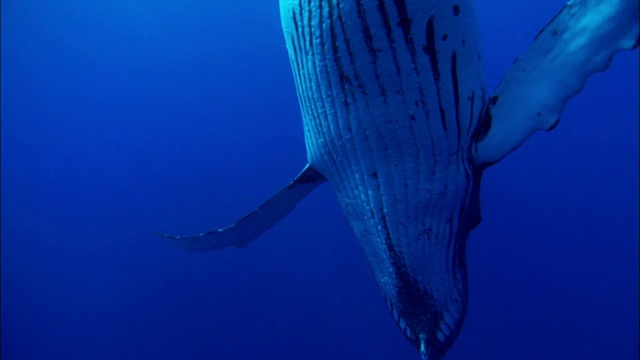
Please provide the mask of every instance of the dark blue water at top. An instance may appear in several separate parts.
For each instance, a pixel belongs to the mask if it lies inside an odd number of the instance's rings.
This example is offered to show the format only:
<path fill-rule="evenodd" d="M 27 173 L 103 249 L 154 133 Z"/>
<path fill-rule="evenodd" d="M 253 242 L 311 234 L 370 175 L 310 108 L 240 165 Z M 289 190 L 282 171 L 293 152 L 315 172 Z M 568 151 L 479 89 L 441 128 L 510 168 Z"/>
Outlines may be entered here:
<path fill-rule="evenodd" d="M 8 1 L 2 1 L 2 360 L 25 359 L 418 359 L 418 354 L 401 335 L 385 307 L 370 271 L 328 185 L 312 193 L 289 217 L 245 250 L 232 249 L 206 254 L 187 253 L 154 236 L 152 232 L 191 233 L 227 225 L 250 210 L 290 180 L 306 163 L 299 107 L 280 29 L 278 1 Z M 447 359 L 638 359 L 638 55 L 637 51 L 618 55 L 607 72 L 593 76 L 583 92 L 571 101 L 555 131 L 535 135 L 525 146 L 486 172 L 482 190 L 483 222 L 469 240 L 470 307 L 464 328 Z M 560 0 L 510 2 L 478 0 L 487 83 L 492 90 L 516 56 L 524 52 L 537 31 L 563 6 Z"/>

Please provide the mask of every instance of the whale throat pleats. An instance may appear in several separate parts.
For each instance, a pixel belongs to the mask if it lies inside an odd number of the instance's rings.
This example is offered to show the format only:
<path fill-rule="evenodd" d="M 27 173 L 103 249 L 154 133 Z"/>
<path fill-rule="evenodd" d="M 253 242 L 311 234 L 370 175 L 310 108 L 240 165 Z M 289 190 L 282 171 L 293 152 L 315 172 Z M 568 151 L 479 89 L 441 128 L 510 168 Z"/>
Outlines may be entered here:
<path fill-rule="evenodd" d="M 483 107 L 484 91 L 480 65 L 475 16 L 468 1 L 458 2 L 455 6 L 433 2 L 428 6 L 414 1 L 394 0 L 342 0 L 296 1 L 282 0 L 281 7 L 283 26 L 303 118 L 309 163 L 329 180 L 335 188 L 342 208 L 362 247 L 393 317 L 404 334 L 426 358 L 442 357 L 459 332 L 466 311 L 467 297 L 465 244 L 468 233 L 479 221 L 479 206 L 469 206 L 476 201 L 480 173 L 469 161 L 471 141 L 479 109 Z"/>

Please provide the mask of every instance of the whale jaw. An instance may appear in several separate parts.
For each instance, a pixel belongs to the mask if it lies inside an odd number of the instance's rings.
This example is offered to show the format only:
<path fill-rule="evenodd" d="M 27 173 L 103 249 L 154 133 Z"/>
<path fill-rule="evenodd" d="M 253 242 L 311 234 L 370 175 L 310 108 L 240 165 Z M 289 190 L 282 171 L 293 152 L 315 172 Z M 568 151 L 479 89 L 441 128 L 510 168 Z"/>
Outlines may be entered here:
<path fill-rule="evenodd" d="M 443 183 L 444 188 L 434 187 L 433 191 L 419 192 L 403 198 L 388 185 L 394 181 L 379 174 L 375 176 L 363 176 L 353 172 L 353 179 L 346 175 L 347 183 L 361 179 L 365 180 L 367 185 L 343 187 L 334 182 L 342 208 L 354 230 L 390 312 L 397 325 L 407 339 L 425 359 L 441 359 L 459 335 L 467 310 L 468 298 L 466 244 L 470 231 L 479 224 L 480 218 L 478 193 L 481 171 L 457 174 L 452 169 L 451 176 L 460 180 Z"/>

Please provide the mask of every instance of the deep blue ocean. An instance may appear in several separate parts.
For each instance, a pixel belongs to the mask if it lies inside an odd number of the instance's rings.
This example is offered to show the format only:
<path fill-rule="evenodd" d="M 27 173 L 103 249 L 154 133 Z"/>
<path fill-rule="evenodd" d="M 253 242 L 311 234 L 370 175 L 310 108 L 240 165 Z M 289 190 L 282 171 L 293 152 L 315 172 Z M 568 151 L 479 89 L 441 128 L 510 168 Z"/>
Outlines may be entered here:
<path fill-rule="evenodd" d="M 202 254 L 184 252 L 153 233 L 189 234 L 226 226 L 256 207 L 293 178 L 306 163 L 301 117 L 280 25 L 278 1 L 208 0 L 156 1 L 2 0 L 2 273 L 2 360 L 58 359 L 419 359 L 419 355 L 402 335 L 387 310 L 365 258 L 328 184 L 316 190 L 287 218 L 248 247 Z M 608 71 L 592 76 L 583 92 L 571 100 L 556 130 L 535 134 L 524 146 L 485 172 L 482 185 L 483 222 L 472 234 L 468 244 L 470 303 L 465 325 L 446 359 L 638 359 L 638 173 L 638 50 L 617 55 Z M 562 0 L 522 0 L 513 2 L 477 0 L 487 86 L 492 91 L 515 58 L 526 50 L 538 30 L 562 7 Z"/>

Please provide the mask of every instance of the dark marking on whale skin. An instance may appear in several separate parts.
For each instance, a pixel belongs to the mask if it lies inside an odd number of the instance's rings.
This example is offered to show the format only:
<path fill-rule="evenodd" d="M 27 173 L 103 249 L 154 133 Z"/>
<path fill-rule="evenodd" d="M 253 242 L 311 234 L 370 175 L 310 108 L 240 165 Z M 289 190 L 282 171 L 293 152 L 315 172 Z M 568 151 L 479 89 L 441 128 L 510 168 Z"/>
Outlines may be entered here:
<path fill-rule="evenodd" d="M 433 76 L 436 82 L 439 82 L 440 78 L 440 73 L 438 67 L 438 63 L 436 50 L 435 35 L 435 26 L 434 24 L 435 20 L 435 16 L 430 16 L 427 22 L 425 30 L 426 45 L 423 46 L 423 52 L 428 56 L 432 70 Z"/>
<path fill-rule="evenodd" d="M 422 339 L 414 335 L 421 333 L 433 335 L 436 331 L 439 322 L 442 318 L 442 314 L 436 310 L 437 308 L 435 298 L 421 287 L 419 282 L 411 276 L 407 267 L 401 256 L 393 244 L 386 215 L 383 213 L 381 218 L 384 232 L 384 245 L 390 257 L 391 262 L 396 281 L 396 303 L 398 313 L 402 313 L 403 319 L 406 323 L 402 326 L 399 318 L 396 319 L 398 325 L 403 332 L 407 333 L 406 328 L 408 327 L 412 336 L 407 338 L 416 348 L 420 348 Z M 425 339 L 431 351 L 430 355 L 435 359 L 441 358 L 449 347 L 442 346 L 435 336 L 430 336 Z"/>
<path fill-rule="evenodd" d="M 437 97 L 438 97 L 438 105 L 442 127 L 445 132 L 448 130 L 445 110 L 442 102 L 442 98 L 440 86 L 440 74 L 437 55 L 435 36 L 435 18 L 432 14 L 429 18 L 427 22 L 425 31 L 426 43 L 423 47 L 423 52 L 428 56 L 431 67 L 432 74 L 435 81 Z"/>
<path fill-rule="evenodd" d="M 416 63 L 417 54 L 414 43 L 411 31 L 411 27 L 413 20 L 409 17 L 406 2 L 405 0 L 394 0 L 393 2 L 396 8 L 398 17 L 398 25 L 401 29 L 406 46 L 410 53 L 411 58 L 413 63 Z"/>
<path fill-rule="evenodd" d="M 475 118 L 474 105 L 475 107 L 475 98 L 476 92 L 474 91 L 473 90 L 469 99 L 470 103 L 470 118 L 468 124 L 467 133 L 470 133 L 472 130 L 472 126 L 474 122 Z"/>
<path fill-rule="evenodd" d="M 484 106 L 479 117 L 477 126 L 474 132 L 474 139 L 476 142 L 480 141 L 485 138 L 491 128 L 493 116 L 492 112 L 492 108 L 497 104 L 498 100 L 498 96 L 495 95 L 490 97 L 488 101 Z"/>
<path fill-rule="evenodd" d="M 353 51 L 351 38 L 346 30 L 344 19 L 342 12 L 342 6 L 340 0 L 338 0 L 336 5 L 337 9 L 337 16 L 340 27 L 341 35 L 344 41 L 347 54 L 349 61 L 350 66 L 353 71 L 353 75 L 356 82 L 358 88 L 365 96 L 369 95 L 364 83 L 362 76 L 359 71 L 356 65 L 355 55 Z"/>
<path fill-rule="evenodd" d="M 457 65 L 457 54 L 454 49 L 451 56 L 451 76 L 452 80 L 454 101 L 455 109 L 455 113 L 458 143 L 458 147 L 459 147 L 461 139 L 460 110 L 460 104 L 459 83 Z"/>
<path fill-rule="evenodd" d="M 395 41 L 393 37 L 393 31 L 390 18 L 384 0 L 377 0 L 376 6 L 380 14 L 382 20 L 386 38 L 388 42 L 390 47 L 396 73 L 400 78 L 401 74 L 401 70 L 398 57 Z"/>
<path fill-rule="evenodd" d="M 462 228 L 470 232 L 476 228 L 481 223 L 482 219 L 480 196 L 480 187 L 482 178 L 483 168 L 475 166 L 472 166 L 472 175 L 474 179 L 470 194 L 469 195 L 469 200 L 468 205 L 462 217 Z"/>
<path fill-rule="evenodd" d="M 461 11 L 460 6 L 457 4 L 453 6 L 452 9 L 454 17 L 460 16 L 459 15 Z"/>
<path fill-rule="evenodd" d="M 371 57 L 375 76 L 379 90 L 386 104 L 388 101 L 387 91 L 380 76 L 380 70 L 378 67 L 378 49 L 375 48 L 373 33 L 368 21 L 365 9 L 362 0 L 356 0 L 357 15 L 360 22 L 362 34 L 369 56 Z"/>

